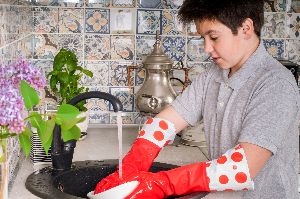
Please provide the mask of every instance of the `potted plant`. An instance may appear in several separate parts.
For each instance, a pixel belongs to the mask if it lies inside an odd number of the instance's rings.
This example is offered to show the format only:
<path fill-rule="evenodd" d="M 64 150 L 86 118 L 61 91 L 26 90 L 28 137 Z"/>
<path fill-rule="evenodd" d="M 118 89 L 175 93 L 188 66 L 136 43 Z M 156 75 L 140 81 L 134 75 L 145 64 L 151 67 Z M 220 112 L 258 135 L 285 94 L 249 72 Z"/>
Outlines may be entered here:
<path fill-rule="evenodd" d="M 30 129 L 27 124 L 36 129 L 44 149 L 47 155 L 53 139 L 53 133 L 55 125 L 60 125 L 61 129 L 61 139 L 66 142 L 70 140 L 78 140 L 80 136 L 80 129 L 75 125 L 85 119 L 77 117 L 80 113 L 77 108 L 69 104 L 62 104 L 56 113 L 43 114 L 33 111 L 34 107 L 39 104 L 40 99 L 39 94 L 37 91 L 42 92 L 46 83 L 45 78 L 39 70 L 26 60 L 22 58 L 20 58 L 6 65 L 0 64 L 0 164 L 5 165 L 1 167 L 1 185 L 0 198 L 7 198 L 7 187 L 6 154 L 6 139 L 12 137 L 18 137 L 20 142 L 21 147 L 27 157 L 30 153 L 31 143 L 30 138 L 32 135 L 31 127 Z"/>
<path fill-rule="evenodd" d="M 78 65 L 78 60 L 75 54 L 71 51 L 62 48 L 59 52 L 54 58 L 53 69 L 47 76 L 50 81 L 50 88 L 60 99 L 58 104 L 67 103 L 71 99 L 81 93 L 87 92 L 89 88 L 85 88 L 80 85 L 80 81 L 84 74 L 90 77 L 93 77 L 93 73 L 89 70 L 85 69 Z M 88 118 L 88 114 L 87 109 L 85 106 L 86 102 L 85 100 L 75 105 L 79 110 L 79 111 L 84 112 L 79 116 Z M 86 135 L 86 132 L 88 123 L 88 119 L 77 125 L 81 128 L 82 135 Z"/>

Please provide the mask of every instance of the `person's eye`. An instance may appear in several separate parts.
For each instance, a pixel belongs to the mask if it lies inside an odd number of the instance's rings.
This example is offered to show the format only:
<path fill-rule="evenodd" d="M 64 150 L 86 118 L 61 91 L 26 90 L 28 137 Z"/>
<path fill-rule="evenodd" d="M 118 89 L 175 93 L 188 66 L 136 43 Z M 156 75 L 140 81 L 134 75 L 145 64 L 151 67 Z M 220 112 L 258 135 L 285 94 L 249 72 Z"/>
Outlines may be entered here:
<path fill-rule="evenodd" d="M 215 36 L 211 36 L 210 39 L 214 41 L 215 41 L 219 38 Z"/>

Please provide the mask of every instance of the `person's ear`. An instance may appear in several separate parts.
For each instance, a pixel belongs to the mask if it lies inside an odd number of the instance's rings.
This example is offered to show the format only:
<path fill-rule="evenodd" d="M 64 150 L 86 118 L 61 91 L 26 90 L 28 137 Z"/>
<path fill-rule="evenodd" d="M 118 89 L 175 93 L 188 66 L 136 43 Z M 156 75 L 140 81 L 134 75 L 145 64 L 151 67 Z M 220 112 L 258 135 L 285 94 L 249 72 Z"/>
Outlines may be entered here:
<path fill-rule="evenodd" d="M 249 18 L 246 18 L 242 24 L 241 31 L 245 39 L 250 39 L 255 33 L 253 22 L 253 20 Z"/>

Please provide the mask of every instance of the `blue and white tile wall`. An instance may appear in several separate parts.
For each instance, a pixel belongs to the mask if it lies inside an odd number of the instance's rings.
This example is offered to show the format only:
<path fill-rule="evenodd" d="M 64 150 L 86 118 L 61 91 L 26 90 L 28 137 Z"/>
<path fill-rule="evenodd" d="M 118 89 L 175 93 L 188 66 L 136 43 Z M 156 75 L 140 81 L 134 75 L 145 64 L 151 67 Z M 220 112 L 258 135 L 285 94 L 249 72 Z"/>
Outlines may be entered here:
<path fill-rule="evenodd" d="M 128 86 L 128 65 L 140 66 L 143 58 L 151 52 L 155 41 L 155 33 L 158 29 L 162 35 L 163 47 L 166 53 L 176 63 L 181 60 L 185 66 L 191 68 L 190 73 L 191 79 L 202 71 L 208 63 L 208 57 L 203 50 L 203 41 L 197 34 L 193 26 L 183 27 L 179 24 L 176 15 L 183 0 L 47 0 L 43 1 L 33 0 L 29 4 L 31 8 L 31 15 L 33 30 L 23 27 L 24 31 L 19 31 L 19 34 L 11 34 L 7 37 L 1 36 L 1 56 L 5 57 L 20 53 L 24 54 L 45 71 L 45 75 L 51 70 L 53 59 L 59 49 L 63 47 L 74 51 L 84 67 L 93 71 L 95 76 L 91 78 L 84 78 L 81 83 L 91 90 L 97 90 L 110 93 L 118 97 L 124 105 L 124 123 L 139 124 L 140 119 L 135 104 L 135 97 L 130 87 L 138 88 L 142 84 L 144 76 L 143 70 L 135 70 L 130 74 L 133 85 Z M 265 4 L 265 25 L 262 31 L 262 41 L 272 56 L 282 59 L 287 59 L 300 64 L 300 20 L 299 1 L 285 0 L 268 0 Z M 109 112 L 113 109 L 110 105 L 99 100 L 90 100 L 87 106 L 91 109 L 90 123 L 103 124 L 111 124 L 115 123 L 114 115 Z M 9 24 L 7 19 L 20 21 L 22 17 L 12 19 L 8 14 L 14 14 L 14 9 L 27 8 L 20 5 L 19 1 L 15 0 L 1 7 L 2 13 L 6 13 L 6 17 L 2 19 L 1 27 L 7 26 L 11 29 L 15 29 L 18 21 Z M 182 78 L 182 73 L 177 75 Z"/>

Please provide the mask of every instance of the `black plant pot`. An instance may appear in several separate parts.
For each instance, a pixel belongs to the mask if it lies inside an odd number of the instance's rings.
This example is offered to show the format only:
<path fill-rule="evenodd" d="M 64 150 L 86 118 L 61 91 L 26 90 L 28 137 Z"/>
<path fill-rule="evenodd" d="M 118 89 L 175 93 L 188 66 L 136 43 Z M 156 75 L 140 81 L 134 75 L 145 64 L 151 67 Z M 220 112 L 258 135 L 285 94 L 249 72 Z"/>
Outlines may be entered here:
<path fill-rule="evenodd" d="M 61 138 L 61 131 L 60 126 L 56 125 L 55 126 L 53 133 L 53 140 L 51 148 L 51 156 L 53 169 L 58 170 L 66 170 L 70 169 L 72 165 L 72 161 L 74 152 L 74 148 L 76 147 L 76 140 L 71 140 L 67 142 L 63 142 Z M 114 112 L 122 111 L 123 107 L 122 104 L 119 99 L 112 95 L 108 93 L 96 91 L 92 91 L 84 93 L 83 93 L 71 99 L 68 103 L 68 104 L 75 105 L 79 102 L 88 99 L 94 98 L 103 99 L 109 101 L 112 105 Z"/>

